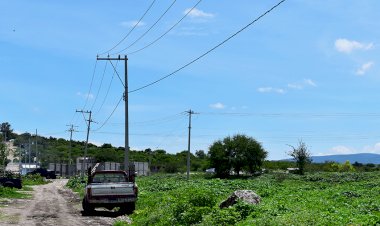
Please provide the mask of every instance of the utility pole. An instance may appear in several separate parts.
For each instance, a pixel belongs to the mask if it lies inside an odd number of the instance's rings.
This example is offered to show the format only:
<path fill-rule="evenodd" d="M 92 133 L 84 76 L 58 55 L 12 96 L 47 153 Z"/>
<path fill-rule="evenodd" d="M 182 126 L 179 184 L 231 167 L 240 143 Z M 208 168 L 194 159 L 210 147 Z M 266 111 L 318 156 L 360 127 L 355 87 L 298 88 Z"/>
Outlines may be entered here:
<path fill-rule="evenodd" d="M 190 109 L 191 110 L 185 112 L 189 115 L 189 119 L 188 134 L 188 145 L 187 162 L 187 180 L 189 180 L 190 176 L 190 145 L 191 141 L 190 143 L 191 137 L 191 118 L 192 114 L 199 114 L 197 113 L 196 113 Z"/>
<path fill-rule="evenodd" d="M 73 128 L 78 126 L 74 126 L 72 123 L 71 125 L 67 125 L 65 126 L 70 126 L 70 128 L 66 131 L 70 132 L 70 140 L 69 155 L 69 159 L 68 164 L 71 165 L 72 163 L 72 155 L 71 157 L 72 149 L 72 136 L 73 132 L 78 132 Z"/>
<path fill-rule="evenodd" d="M 74 125 L 73 124 L 69 125 L 66 126 L 70 126 L 70 129 L 66 131 L 70 132 L 70 142 L 68 162 L 68 167 L 67 167 L 69 175 L 71 175 L 72 171 L 71 168 L 72 170 L 72 154 L 71 156 L 72 152 L 72 136 L 73 132 L 76 132 L 74 128 Z M 77 127 L 76 125 L 75 127 Z"/>
<path fill-rule="evenodd" d="M 116 60 L 121 61 L 119 60 L 124 60 L 125 66 L 125 77 L 124 82 L 125 80 L 124 88 L 125 88 L 124 92 L 125 110 L 125 146 L 124 165 L 124 169 L 125 171 L 129 171 L 129 123 L 129 118 L 128 99 L 128 69 L 127 65 L 128 59 L 126 54 L 123 59 L 122 57 L 121 59 L 120 55 L 116 58 L 111 58 L 108 56 L 104 58 L 97 57 L 97 60 L 106 60 L 110 61 L 112 60 Z"/>
<path fill-rule="evenodd" d="M 36 130 L 35 137 L 36 135 L 35 140 L 35 144 L 36 152 L 35 150 L 36 156 L 36 166 L 38 164 L 39 156 L 38 152 L 38 148 L 37 144 L 38 146 L 37 141 L 37 128 Z"/>
<path fill-rule="evenodd" d="M 81 171 L 81 175 L 83 178 L 84 174 L 84 168 L 88 166 L 87 163 L 87 152 L 89 136 L 91 122 L 93 122 L 91 118 L 92 114 L 92 111 L 90 111 L 76 110 L 76 112 L 84 113 L 88 113 L 89 115 L 89 119 L 85 121 L 88 121 L 87 128 L 87 134 L 85 148 L 84 154 L 84 158 L 82 162 Z"/>
<path fill-rule="evenodd" d="M 31 158 L 31 145 L 30 136 L 28 140 L 29 144 L 28 142 L 28 148 L 29 162 L 29 168 L 30 170 Z"/>

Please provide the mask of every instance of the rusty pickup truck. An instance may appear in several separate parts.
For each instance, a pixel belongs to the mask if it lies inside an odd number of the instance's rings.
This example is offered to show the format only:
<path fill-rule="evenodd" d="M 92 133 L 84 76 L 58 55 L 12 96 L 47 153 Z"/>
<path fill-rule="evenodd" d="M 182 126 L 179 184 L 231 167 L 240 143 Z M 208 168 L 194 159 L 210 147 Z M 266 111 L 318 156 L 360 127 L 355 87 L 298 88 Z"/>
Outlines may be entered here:
<path fill-rule="evenodd" d="M 104 207 L 111 210 L 115 207 L 119 207 L 119 211 L 125 214 L 131 214 L 135 209 L 135 204 L 137 200 L 138 192 L 138 188 L 134 180 L 134 173 L 128 173 L 124 171 L 114 170 L 105 170 L 101 171 L 96 171 L 89 174 L 88 179 L 88 183 L 85 189 L 85 194 L 83 199 L 82 204 L 83 209 L 86 214 L 93 212 L 96 207 Z"/>

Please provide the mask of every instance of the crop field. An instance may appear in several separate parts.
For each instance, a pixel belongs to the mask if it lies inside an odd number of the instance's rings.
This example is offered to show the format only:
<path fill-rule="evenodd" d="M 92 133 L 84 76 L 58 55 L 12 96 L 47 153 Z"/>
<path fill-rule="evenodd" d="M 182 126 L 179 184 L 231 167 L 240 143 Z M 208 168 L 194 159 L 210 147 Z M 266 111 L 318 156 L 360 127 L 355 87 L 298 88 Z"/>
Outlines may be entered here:
<path fill-rule="evenodd" d="M 190 182 L 182 175 L 156 175 L 148 177 L 139 177 L 137 181 L 139 188 L 139 198 L 136 211 L 131 217 L 134 225 L 373 225 L 380 224 L 380 175 L 374 171 L 370 173 L 322 173 L 308 174 L 304 176 L 280 173 L 271 173 L 256 177 L 241 179 L 224 179 L 206 178 L 202 175 L 192 175 Z M 232 207 L 220 209 L 218 205 L 234 191 L 239 189 L 247 189 L 255 191 L 262 198 L 259 205 L 253 206 L 243 203 L 236 204 Z M 117 225 L 123 225 L 121 221 Z"/>

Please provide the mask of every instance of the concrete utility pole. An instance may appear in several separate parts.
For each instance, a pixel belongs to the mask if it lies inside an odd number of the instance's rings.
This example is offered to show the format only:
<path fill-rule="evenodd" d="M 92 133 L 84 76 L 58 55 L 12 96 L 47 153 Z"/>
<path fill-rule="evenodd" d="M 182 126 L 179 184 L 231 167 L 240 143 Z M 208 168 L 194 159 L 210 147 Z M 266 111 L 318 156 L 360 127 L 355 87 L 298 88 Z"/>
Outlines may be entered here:
<path fill-rule="evenodd" d="M 36 164 L 38 164 L 39 156 L 38 152 L 38 148 L 37 144 L 38 146 L 37 141 L 37 130 L 36 128 L 35 139 L 35 144 L 36 152 L 35 150 L 36 156 Z"/>
<path fill-rule="evenodd" d="M 70 132 L 70 140 L 69 155 L 69 162 L 68 160 L 69 168 L 72 163 L 72 155 L 71 157 L 72 151 L 72 136 L 73 132 L 76 132 L 74 128 L 75 127 L 76 127 L 78 126 L 74 126 L 73 124 L 69 125 L 66 126 L 71 126 L 69 127 L 71 128 L 66 131 Z"/>
<path fill-rule="evenodd" d="M 84 113 L 88 113 L 89 115 L 89 119 L 85 121 L 88 121 L 87 128 L 87 134 L 85 148 L 84 154 L 84 158 L 82 162 L 81 169 L 81 175 L 83 178 L 84 174 L 84 170 L 85 165 L 87 168 L 87 152 L 89 136 L 91 122 L 93 122 L 91 118 L 92 114 L 92 111 L 90 111 L 76 110 L 76 112 Z"/>
<path fill-rule="evenodd" d="M 29 167 L 30 169 L 31 159 L 31 145 L 30 136 L 28 140 L 29 144 L 28 142 L 28 148 L 29 162 Z"/>
<path fill-rule="evenodd" d="M 116 60 L 121 61 L 119 60 L 124 60 L 125 66 L 125 77 L 124 81 L 125 81 L 124 87 L 125 89 L 124 93 L 125 109 L 125 148 L 124 165 L 124 169 L 125 171 L 129 171 L 129 123 L 129 118 L 128 99 L 128 76 L 127 63 L 128 59 L 126 54 L 123 59 L 122 57 L 121 59 L 120 55 L 116 58 L 110 58 L 109 56 L 104 58 L 101 58 L 97 57 L 97 60 L 107 60 L 111 62 L 112 60 Z M 114 67 L 115 71 L 117 70 Z"/>
<path fill-rule="evenodd" d="M 187 178 L 189 181 L 190 173 L 190 148 L 191 132 L 191 118 L 192 114 L 198 114 L 196 113 L 190 109 L 190 110 L 186 112 L 189 116 L 189 120 L 188 133 L 188 145 L 187 162 Z"/>

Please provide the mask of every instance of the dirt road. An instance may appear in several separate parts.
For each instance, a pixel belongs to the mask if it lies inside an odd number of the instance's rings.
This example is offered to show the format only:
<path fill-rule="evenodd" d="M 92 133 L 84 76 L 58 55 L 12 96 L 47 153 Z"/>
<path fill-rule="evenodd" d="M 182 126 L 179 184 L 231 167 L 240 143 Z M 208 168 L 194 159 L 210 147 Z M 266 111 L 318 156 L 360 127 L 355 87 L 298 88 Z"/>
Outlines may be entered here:
<path fill-rule="evenodd" d="M 78 195 L 74 194 L 68 189 L 63 186 L 67 183 L 67 179 L 58 179 L 48 184 L 33 187 L 33 199 L 21 199 L 11 200 L 7 203 L 5 203 L 5 207 L 0 207 L 0 225 L 25 225 L 46 226 L 69 226 L 67 225 L 83 226 L 92 225 L 90 226 L 101 225 L 112 225 L 115 220 L 129 220 L 128 216 L 121 216 L 116 212 L 104 211 L 100 209 L 92 216 L 82 216 L 81 200 L 79 199 Z"/>

